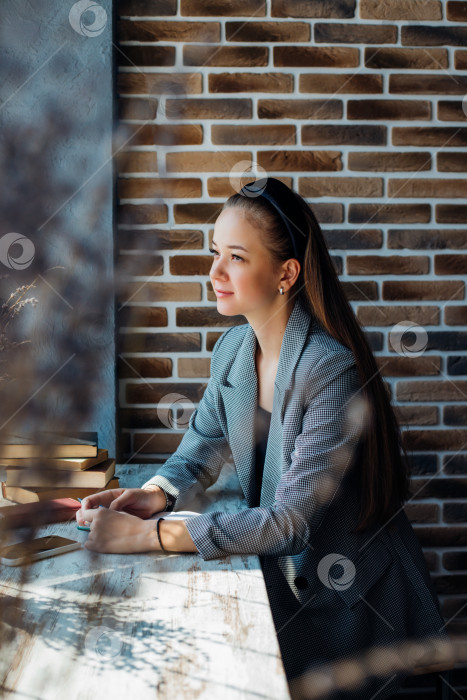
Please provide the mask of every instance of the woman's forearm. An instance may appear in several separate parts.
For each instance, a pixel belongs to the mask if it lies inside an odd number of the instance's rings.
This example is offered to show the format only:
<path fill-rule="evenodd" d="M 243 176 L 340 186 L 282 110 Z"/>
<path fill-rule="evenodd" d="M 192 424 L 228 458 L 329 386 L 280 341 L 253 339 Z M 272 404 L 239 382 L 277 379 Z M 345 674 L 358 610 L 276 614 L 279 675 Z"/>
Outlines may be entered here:
<path fill-rule="evenodd" d="M 161 541 L 165 550 L 172 552 L 198 552 L 197 548 L 192 539 L 183 520 L 168 520 L 164 519 L 160 524 L 159 531 Z M 152 548 L 158 551 L 161 551 L 156 531 L 156 524 L 154 524 L 152 542 L 154 546 Z"/>

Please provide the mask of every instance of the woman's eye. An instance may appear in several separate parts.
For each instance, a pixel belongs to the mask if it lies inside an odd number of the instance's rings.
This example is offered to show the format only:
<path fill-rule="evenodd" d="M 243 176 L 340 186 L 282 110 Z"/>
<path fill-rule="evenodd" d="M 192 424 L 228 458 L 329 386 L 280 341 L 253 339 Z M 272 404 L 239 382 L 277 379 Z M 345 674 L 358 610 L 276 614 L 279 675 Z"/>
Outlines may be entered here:
<path fill-rule="evenodd" d="M 217 255 L 217 251 L 211 248 L 208 248 L 209 252 L 215 255 Z M 236 258 L 241 261 L 243 261 L 243 258 L 235 254 L 232 254 L 232 257 Z"/>

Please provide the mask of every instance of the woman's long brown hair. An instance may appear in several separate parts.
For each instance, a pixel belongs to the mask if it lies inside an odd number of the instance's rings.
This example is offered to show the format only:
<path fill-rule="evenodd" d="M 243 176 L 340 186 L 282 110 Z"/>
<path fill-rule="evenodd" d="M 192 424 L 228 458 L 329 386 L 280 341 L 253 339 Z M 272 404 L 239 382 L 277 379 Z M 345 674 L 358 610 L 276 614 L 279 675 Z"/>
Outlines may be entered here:
<path fill-rule="evenodd" d="M 359 478 L 360 510 L 358 521 L 354 531 L 359 532 L 388 522 L 401 508 L 410 495 L 410 481 L 407 455 L 402 443 L 400 428 L 374 356 L 363 331 L 347 299 L 331 258 L 320 226 L 309 204 L 296 191 L 290 190 L 309 227 L 307 245 L 299 276 L 295 284 L 296 292 L 309 310 L 321 323 L 331 336 L 353 351 L 362 387 L 361 392 L 368 408 L 367 413 L 370 420 L 360 438 L 359 446 L 360 452 Z M 275 262 L 281 263 L 295 256 L 288 233 L 273 207 L 262 196 L 250 197 L 235 193 L 224 204 L 222 209 L 233 207 L 242 209 L 250 222 L 261 231 L 262 240 Z"/>

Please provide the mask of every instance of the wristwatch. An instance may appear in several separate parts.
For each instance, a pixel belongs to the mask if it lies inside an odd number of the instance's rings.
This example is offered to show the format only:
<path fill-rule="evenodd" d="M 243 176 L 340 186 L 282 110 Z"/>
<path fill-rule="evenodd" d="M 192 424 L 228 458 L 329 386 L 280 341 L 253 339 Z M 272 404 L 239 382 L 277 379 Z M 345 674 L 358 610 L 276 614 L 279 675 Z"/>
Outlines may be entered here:
<path fill-rule="evenodd" d="M 164 512 L 172 512 L 176 502 L 176 497 L 170 494 L 166 491 L 163 489 L 161 489 L 163 492 L 166 498 L 166 506 L 164 510 Z"/>

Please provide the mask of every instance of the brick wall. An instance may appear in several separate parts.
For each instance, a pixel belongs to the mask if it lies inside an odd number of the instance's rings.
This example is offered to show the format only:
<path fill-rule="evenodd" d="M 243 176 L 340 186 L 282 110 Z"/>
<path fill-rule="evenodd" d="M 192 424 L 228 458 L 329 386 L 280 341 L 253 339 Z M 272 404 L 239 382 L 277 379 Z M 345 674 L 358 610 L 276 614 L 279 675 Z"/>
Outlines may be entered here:
<path fill-rule="evenodd" d="M 239 162 L 248 161 L 297 189 L 313 205 L 349 299 L 366 332 L 404 428 L 404 439 L 412 454 L 414 499 L 405 507 L 423 545 L 452 632 L 465 630 L 467 615 L 467 356 L 465 277 L 467 270 L 467 99 L 467 2 L 440 2 L 436 0 L 238 0 L 231 2 L 192 0 L 120 0 L 118 7 L 118 93 L 120 118 L 132 135 L 119 164 L 118 250 L 128 280 L 121 298 L 119 373 L 123 460 L 160 462 L 179 445 L 187 413 L 173 404 L 183 421 L 176 430 L 157 414 L 158 401 L 173 392 L 196 405 L 207 383 L 213 343 L 229 325 L 246 321 L 219 316 L 208 275 L 212 259 L 208 252 L 215 219 L 223 201 L 233 192 L 231 176 Z M 394 327 L 405 320 L 417 325 L 405 348 L 393 347 Z M 414 341 L 427 346 L 411 358 L 408 346 Z"/>

